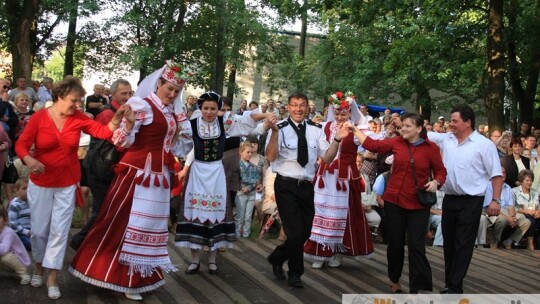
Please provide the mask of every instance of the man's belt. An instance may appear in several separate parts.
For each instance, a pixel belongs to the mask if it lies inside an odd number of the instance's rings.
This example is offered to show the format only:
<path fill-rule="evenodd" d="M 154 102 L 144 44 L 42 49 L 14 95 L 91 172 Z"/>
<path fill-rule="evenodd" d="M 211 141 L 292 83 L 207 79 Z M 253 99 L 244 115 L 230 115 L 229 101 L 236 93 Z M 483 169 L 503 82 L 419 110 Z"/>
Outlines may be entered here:
<path fill-rule="evenodd" d="M 293 183 L 300 185 L 310 184 L 313 182 L 310 180 L 304 179 L 300 179 L 283 176 L 279 174 L 277 174 L 276 178 L 286 182 Z"/>

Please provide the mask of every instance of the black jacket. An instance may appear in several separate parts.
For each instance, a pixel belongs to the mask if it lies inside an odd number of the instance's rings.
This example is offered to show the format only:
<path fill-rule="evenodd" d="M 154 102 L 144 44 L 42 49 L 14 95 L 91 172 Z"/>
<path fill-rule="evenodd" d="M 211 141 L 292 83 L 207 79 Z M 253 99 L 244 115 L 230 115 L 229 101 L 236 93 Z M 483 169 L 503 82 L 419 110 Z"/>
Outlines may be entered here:
<path fill-rule="evenodd" d="M 512 188 L 517 187 L 516 183 L 518 180 L 518 173 L 519 173 L 517 165 L 515 160 L 513 154 L 502 157 L 501 162 L 504 167 L 506 171 L 506 176 L 505 183 L 507 183 Z M 527 157 L 521 156 L 521 159 L 526 169 L 530 169 L 530 161 Z"/>

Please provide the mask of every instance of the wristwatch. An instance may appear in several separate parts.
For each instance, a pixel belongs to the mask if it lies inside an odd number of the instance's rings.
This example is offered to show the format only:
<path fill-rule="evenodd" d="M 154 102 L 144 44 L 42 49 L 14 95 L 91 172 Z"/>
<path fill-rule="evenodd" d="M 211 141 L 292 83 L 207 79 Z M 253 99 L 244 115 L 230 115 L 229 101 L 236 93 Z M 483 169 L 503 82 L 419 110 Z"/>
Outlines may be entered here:
<path fill-rule="evenodd" d="M 499 198 L 497 199 L 493 198 L 492 201 L 500 205 L 501 203 L 501 199 Z"/>

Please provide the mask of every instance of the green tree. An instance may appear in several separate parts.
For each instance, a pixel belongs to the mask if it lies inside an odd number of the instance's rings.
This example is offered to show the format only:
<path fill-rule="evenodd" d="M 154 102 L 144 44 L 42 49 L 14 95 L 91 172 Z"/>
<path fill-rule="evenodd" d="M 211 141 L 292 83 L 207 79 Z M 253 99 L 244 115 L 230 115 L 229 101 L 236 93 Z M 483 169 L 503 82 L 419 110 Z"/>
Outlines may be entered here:
<path fill-rule="evenodd" d="M 374 98 L 385 100 L 394 94 L 399 94 L 405 102 L 411 101 L 417 110 L 429 118 L 433 108 L 443 112 L 457 102 L 466 102 L 473 105 L 478 111 L 482 106 L 474 101 L 484 98 L 480 83 L 484 65 L 485 31 L 487 21 L 484 17 L 486 10 L 479 6 L 479 0 L 465 3 L 455 0 L 442 2 L 433 0 L 424 1 L 393 1 L 377 2 L 355 1 L 325 1 L 317 7 L 321 15 L 321 21 L 328 26 L 327 39 L 321 39 L 319 44 L 307 51 L 305 61 L 297 65 L 302 76 L 295 75 L 295 79 L 286 78 L 285 70 L 279 71 L 284 82 L 290 81 L 310 90 L 318 97 L 323 97 L 335 90 L 351 89 L 356 94 L 359 100 Z M 441 92 L 441 97 L 433 99 L 430 93 L 433 88 Z"/>
<path fill-rule="evenodd" d="M 533 123 L 536 127 L 540 127 L 540 115 L 535 115 L 540 107 L 538 100 L 538 87 L 540 67 L 540 1 L 536 0 L 518 1 L 512 0 L 506 2 L 505 10 L 508 17 L 508 25 L 505 31 L 505 35 L 507 43 L 508 57 L 508 70 L 509 80 L 514 99 L 512 99 L 517 101 L 519 106 L 519 121 Z M 518 125 L 514 124 L 514 129 Z"/>
<path fill-rule="evenodd" d="M 58 45 L 59 40 L 52 35 L 54 29 L 63 19 L 65 15 L 62 3 L 58 1 L 46 0 L 15 0 L 11 1 L 2 1 L 0 7 L 0 22 L 4 22 L 0 27 L 6 30 L 7 42 L 7 48 L 11 54 L 13 59 L 13 78 L 21 76 L 31 77 L 33 65 L 35 60 L 42 61 L 44 57 L 50 50 Z"/>

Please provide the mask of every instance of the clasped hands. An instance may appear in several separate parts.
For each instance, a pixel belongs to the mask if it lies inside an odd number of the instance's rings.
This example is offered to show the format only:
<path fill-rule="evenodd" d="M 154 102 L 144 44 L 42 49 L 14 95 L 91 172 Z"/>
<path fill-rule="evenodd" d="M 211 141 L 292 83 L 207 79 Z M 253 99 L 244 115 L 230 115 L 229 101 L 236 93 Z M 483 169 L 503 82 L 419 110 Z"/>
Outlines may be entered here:
<path fill-rule="evenodd" d="M 123 118 L 125 118 L 127 122 L 133 124 L 135 120 L 135 115 L 131 108 L 129 104 L 122 104 L 115 113 L 113 120 L 112 119 L 113 124 L 118 125 L 122 119 Z"/>

